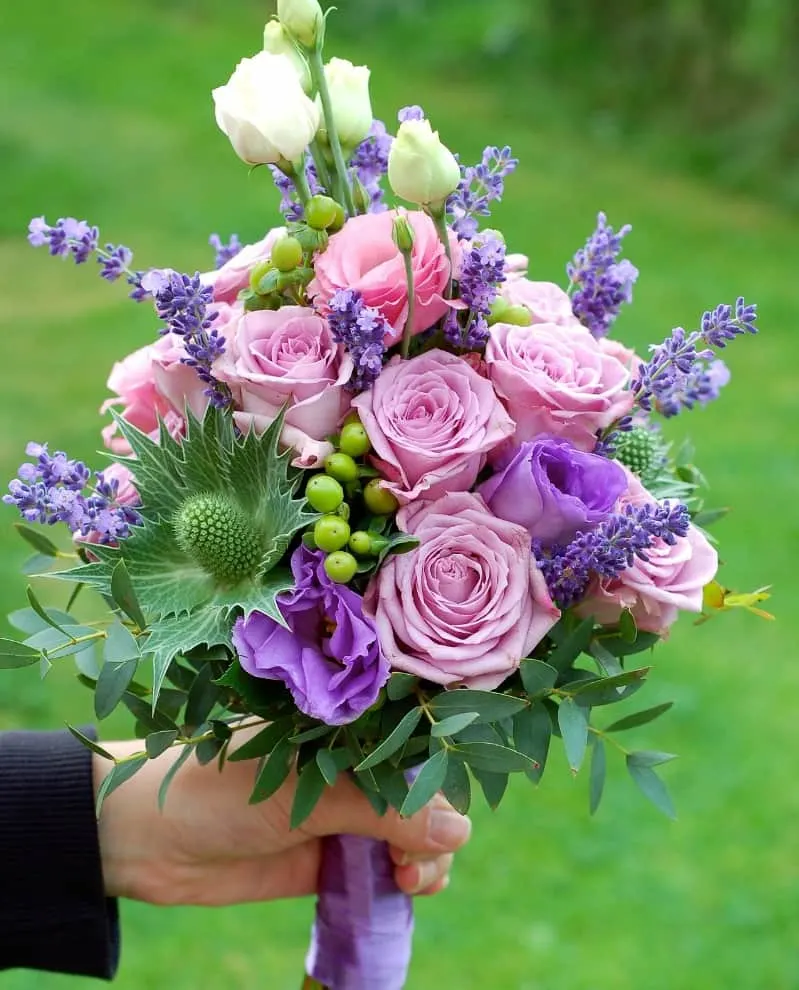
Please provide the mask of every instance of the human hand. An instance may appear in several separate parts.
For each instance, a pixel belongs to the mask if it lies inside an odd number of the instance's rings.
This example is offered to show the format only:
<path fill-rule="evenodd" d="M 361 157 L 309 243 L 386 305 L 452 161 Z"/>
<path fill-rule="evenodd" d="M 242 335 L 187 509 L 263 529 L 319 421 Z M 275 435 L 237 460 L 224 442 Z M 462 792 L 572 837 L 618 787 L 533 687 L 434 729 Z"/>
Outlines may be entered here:
<path fill-rule="evenodd" d="M 99 822 L 100 848 L 107 894 L 162 905 L 220 905 L 308 895 L 316 892 L 323 836 L 346 833 L 371 836 L 388 842 L 398 886 L 407 894 L 435 894 L 447 885 L 454 852 L 468 840 L 471 823 L 439 796 L 415 816 L 404 820 L 392 809 L 381 819 L 354 783 L 341 774 L 332 788 L 327 788 L 311 816 L 295 831 L 288 826 L 296 779 L 293 774 L 273 797 L 258 805 L 247 804 L 253 786 L 256 761 L 226 763 L 221 773 L 215 764 L 203 766 L 191 758 L 180 769 L 171 783 L 163 813 L 158 808 L 157 795 L 163 776 L 177 755 L 172 750 L 150 762 L 104 801 Z M 141 750 L 140 741 L 102 744 L 118 759 Z M 94 756 L 95 790 L 111 768 L 108 760 Z"/>

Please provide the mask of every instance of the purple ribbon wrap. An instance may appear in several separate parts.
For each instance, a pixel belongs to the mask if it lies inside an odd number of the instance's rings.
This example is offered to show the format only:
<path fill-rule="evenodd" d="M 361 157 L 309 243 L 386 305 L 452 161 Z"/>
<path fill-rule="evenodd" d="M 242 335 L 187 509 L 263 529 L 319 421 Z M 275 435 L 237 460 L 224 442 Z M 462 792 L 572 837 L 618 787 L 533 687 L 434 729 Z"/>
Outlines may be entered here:
<path fill-rule="evenodd" d="M 323 839 L 319 892 L 310 948 L 306 960 L 306 973 L 329 990 L 400 990 L 405 985 L 411 954 L 413 923 L 412 900 L 397 888 L 393 878 L 394 867 L 385 842 L 353 835 L 337 835 Z"/>

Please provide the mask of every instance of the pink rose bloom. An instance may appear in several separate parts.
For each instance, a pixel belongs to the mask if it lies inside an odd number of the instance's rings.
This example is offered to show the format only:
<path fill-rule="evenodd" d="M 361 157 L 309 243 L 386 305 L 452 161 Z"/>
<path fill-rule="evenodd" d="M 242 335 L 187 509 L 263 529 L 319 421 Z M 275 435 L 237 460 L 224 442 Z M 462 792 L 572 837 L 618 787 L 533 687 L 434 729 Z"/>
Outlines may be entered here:
<path fill-rule="evenodd" d="M 117 482 L 116 502 L 120 505 L 137 505 L 140 500 L 138 492 L 135 486 L 135 477 L 127 466 L 116 461 L 102 471 L 103 479 L 108 482 Z"/>
<path fill-rule="evenodd" d="M 529 260 L 526 255 L 518 253 L 506 254 L 505 263 L 505 269 L 506 273 L 509 277 L 520 276 L 526 276 L 529 264 Z"/>
<path fill-rule="evenodd" d="M 581 327 L 579 320 L 574 316 L 570 299 L 566 292 L 554 283 L 545 281 L 539 282 L 529 280 L 525 277 L 511 276 L 501 286 L 500 295 L 509 305 L 525 307 L 530 313 L 534 323 L 546 323 L 566 327 Z"/>
<path fill-rule="evenodd" d="M 607 354 L 587 329 L 545 323 L 524 327 L 498 323 L 491 327 L 485 354 L 491 380 L 517 425 L 514 444 L 545 434 L 566 438 L 583 451 L 591 451 L 595 445 L 595 433 L 630 412 L 633 402 L 633 395 L 626 387 L 630 377 L 629 369 L 617 358 Z"/>
<path fill-rule="evenodd" d="M 156 384 L 154 366 L 154 351 L 157 344 L 150 344 L 135 351 L 113 366 L 107 382 L 108 388 L 118 396 L 106 400 L 99 411 L 104 415 L 110 408 L 117 408 L 125 419 L 142 432 L 151 434 L 158 429 L 158 420 L 177 410 L 159 390 Z M 117 434 L 117 425 L 111 422 L 102 432 L 104 442 L 114 453 L 127 454 L 131 452 L 127 441 Z"/>
<path fill-rule="evenodd" d="M 640 358 L 633 349 L 627 347 L 619 341 L 608 337 L 598 338 L 600 347 L 604 353 L 617 359 L 632 373 L 636 371 L 638 367 L 642 362 Z"/>
<path fill-rule="evenodd" d="M 275 242 L 287 233 L 285 227 L 271 229 L 262 240 L 244 247 L 235 256 L 217 271 L 209 274 L 204 278 L 205 283 L 214 285 L 214 302 L 235 303 L 240 291 L 248 286 L 250 272 L 256 264 L 269 258 Z"/>
<path fill-rule="evenodd" d="M 369 391 L 363 392 L 351 403 L 359 414 L 373 447 L 375 464 L 387 480 L 385 487 L 404 503 L 420 497 L 431 499 L 452 491 L 466 491 L 472 486 L 486 459 L 486 454 L 514 432 L 514 424 L 499 401 L 490 382 L 476 373 L 464 359 L 440 350 L 432 350 L 410 360 L 392 359 Z"/>
<path fill-rule="evenodd" d="M 691 524 L 686 537 L 678 538 L 672 546 L 659 539 L 647 552 L 648 562 L 636 558 L 633 564 L 614 579 L 595 579 L 577 611 L 582 617 L 593 616 L 600 624 L 616 624 L 623 610 L 630 610 L 639 629 L 664 635 L 676 620 L 680 611 L 701 612 L 703 604 L 703 589 L 715 576 L 718 565 L 717 552 L 700 531 Z M 629 484 L 627 494 L 621 497 L 621 503 L 641 504 L 656 501 L 635 476 L 628 472 Z"/>
<path fill-rule="evenodd" d="M 397 520 L 402 529 L 419 537 L 421 547 L 406 554 L 390 557 L 371 581 L 364 600 L 365 611 L 373 615 L 381 647 L 393 670 L 405 671 L 439 684 L 490 690 L 499 686 L 557 622 L 560 613 L 549 597 L 543 577 L 531 556 L 529 535 L 524 528 L 492 516 L 481 497 L 468 493 L 451 493 L 435 501 L 421 501 L 400 509 Z"/>
<path fill-rule="evenodd" d="M 334 340 L 327 322 L 308 307 L 285 306 L 275 312 L 265 310 L 246 313 L 239 319 L 228 341 L 228 348 L 219 363 L 218 374 L 220 379 L 229 383 L 239 397 L 233 419 L 244 432 L 251 427 L 262 433 L 277 416 L 284 405 L 288 403 L 281 439 L 284 444 L 298 452 L 294 464 L 304 467 L 316 467 L 334 448 L 325 438 L 336 431 L 349 406 L 349 397 L 344 388 L 353 371 L 353 361 Z"/>
<path fill-rule="evenodd" d="M 394 212 L 353 216 L 340 231 L 331 237 L 327 249 L 315 258 L 315 279 L 308 286 L 308 294 L 318 311 L 326 316 L 329 311 L 329 302 L 334 293 L 342 289 L 356 290 L 362 295 L 365 305 L 376 308 L 392 327 L 385 342 L 388 346 L 400 340 L 408 314 L 407 282 L 403 258 L 392 238 Z M 412 256 L 415 303 L 414 334 L 426 330 L 447 313 L 448 304 L 444 296 L 450 277 L 450 268 L 445 251 L 432 220 L 426 214 L 416 211 L 405 214 L 415 234 Z M 456 268 L 459 251 L 457 240 L 451 235 L 451 248 Z"/>

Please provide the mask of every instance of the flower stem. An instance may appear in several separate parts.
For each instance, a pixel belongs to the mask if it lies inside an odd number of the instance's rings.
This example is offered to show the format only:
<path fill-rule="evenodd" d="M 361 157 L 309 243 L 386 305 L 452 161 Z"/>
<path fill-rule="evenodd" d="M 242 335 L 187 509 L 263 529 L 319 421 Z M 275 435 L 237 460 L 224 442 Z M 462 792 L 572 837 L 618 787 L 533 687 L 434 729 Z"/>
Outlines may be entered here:
<path fill-rule="evenodd" d="M 334 196 L 333 184 L 325 158 L 319 142 L 315 139 L 309 147 L 317 175 L 318 181 L 328 195 Z"/>
<path fill-rule="evenodd" d="M 334 162 L 334 167 L 342 198 L 342 205 L 350 218 L 356 214 L 350 183 L 339 137 L 335 125 L 330 94 L 327 84 L 321 50 L 320 46 L 316 46 L 312 49 L 306 49 L 312 78 L 319 95 L 325 123 L 325 127 Z"/>
<path fill-rule="evenodd" d="M 453 278 L 453 272 L 452 255 L 449 231 L 446 220 L 446 211 L 443 209 L 435 211 L 427 211 L 429 216 L 433 219 L 437 233 L 444 247 L 446 256 L 449 264 L 449 278 L 447 288 L 443 298 L 447 299 L 452 298 Z"/>
<path fill-rule="evenodd" d="M 303 207 L 305 206 L 311 197 L 311 193 L 306 174 L 304 157 L 296 164 L 292 163 L 281 168 L 287 176 L 292 180 Z"/>
<path fill-rule="evenodd" d="M 401 349 L 401 355 L 403 359 L 408 359 L 411 340 L 413 335 L 415 319 L 415 287 L 412 260 L 412 250 L 402 251 L 406 276 L 408 300 L 408 311 L 402 338 Z"/>

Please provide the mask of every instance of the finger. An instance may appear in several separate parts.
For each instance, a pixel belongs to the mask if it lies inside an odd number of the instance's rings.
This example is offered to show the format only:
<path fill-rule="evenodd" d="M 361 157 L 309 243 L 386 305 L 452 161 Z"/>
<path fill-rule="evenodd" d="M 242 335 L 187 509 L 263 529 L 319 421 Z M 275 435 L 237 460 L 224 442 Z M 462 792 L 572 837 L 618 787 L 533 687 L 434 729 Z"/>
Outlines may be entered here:
<path fill-rule="evenodd" d="M 444 878 L 448 876 L 452 866 L 453 857 L 451 853 L 430 860 L 399 866 L 395 869 L 395 882 L 402 891 L 409 894 L 419 894 L 438 886 Z"/>

